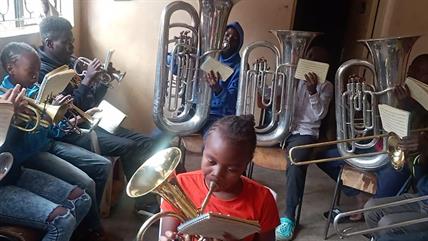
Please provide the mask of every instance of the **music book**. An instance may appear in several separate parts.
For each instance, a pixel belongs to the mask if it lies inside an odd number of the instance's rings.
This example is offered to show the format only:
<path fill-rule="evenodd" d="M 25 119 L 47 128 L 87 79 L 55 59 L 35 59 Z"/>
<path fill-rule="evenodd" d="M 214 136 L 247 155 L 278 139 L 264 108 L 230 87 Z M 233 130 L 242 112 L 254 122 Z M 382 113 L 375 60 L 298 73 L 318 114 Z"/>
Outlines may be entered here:
<path fill-rule="evenodd" d="M 177 229 L 181 233 L 193 235 L 200 235 L 207 238 L 216 238 L 222 240 L 225 233 L 232 235 L 236 239 L 240 240 L 248 236 L 260 231 L 260 224 L 256 221 L 252 221 L 211 212 L 199 216 L 179 225 Z"/>
<path fill-rule="evenodd" d="M 420 81 L 410 77 L 408 77 L 405 82 L 409 89 L 411 97 L 424 107 L 427 111 L 428 109 L 428 85 Z"/>
<path fill-rule="evenodd" d="M 40 86 L 38 94 L 36 98 L 36 103 L 40 103 L 46 101 L 49 97 L 58 95 L 63 91 L 75 75 L 75 71 L 73 69 L 69 69 L 67 65 L 64 65 L 46 74 Z"/>
<path fill-rule="evenodd" d="M 1 147 L 4 143 L 6 139 L 10 124 L 12 117 L 14 114 L 14 107 L 12 103 L 4 101 L 0 101 L 0 145 Z"/>
<path fill-rule="evenodd" d="M 223 81 L 226 81 L 233 73 L 233 69 L 230 67 L 213 58 L 210 56 L 208 56 L 202 64 L 200 68 L 202 70 L 208 73 L 211 71 L 215 72 L 213 73 L 219 72 Z"/>
<path fill-rule="evenodd" d="M 93 117 L 96 119 L 100 119 L 98 126 L 102 128 L 110 133 L 114 134 L 115 130 L 120 126 L 127 115 L 115 107 L 105 100 L 104 100 L 99 104 L 98 108 L 102 111 L 95 113 Z"/>
<path fill-rule="evenodd" d="M 390 106 L 385 104 L 379 104 L 378 106 L 381 119 L 382 123 L 382 128 L 387 132 L 393 132 L 399 136 L 401 138 L 408 136 L 409 130 L 410 116 L 410 112 L 393 107 Z"/>
<path fill-rule="evenodd" d="M 329 64 L 310 60 L 300 58 L 298 62 L 297 68 L 295 74 L 295 78 L 301 80 L 305 80 L 305 74 L 310 73 L 308 72 L 313 72 L 318 76 L 319 82 L 320 84 L 325 82 L 327 75 L 329 67 Z"/>

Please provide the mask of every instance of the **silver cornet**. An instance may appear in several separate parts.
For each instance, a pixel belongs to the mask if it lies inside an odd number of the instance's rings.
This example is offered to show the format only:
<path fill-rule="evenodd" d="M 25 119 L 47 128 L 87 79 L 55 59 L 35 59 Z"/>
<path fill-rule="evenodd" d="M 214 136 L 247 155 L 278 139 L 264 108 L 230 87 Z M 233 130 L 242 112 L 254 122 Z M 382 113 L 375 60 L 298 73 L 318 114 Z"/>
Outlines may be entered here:
<path fill-rule="evenodd" d="M 110 85 L 113 80 L 114 80 L 120 83 L 126 74 L 126 72 L 122 72 L 118 70 L 114 71 L 113 73 L 109 73 L 108 71 L 108 67 L 114 50 L 109 50 L 106 55 L 106 56 L 105 60 L 101 67 L 101 78 L 100 82 L 106 85 Z M 73 67 L 77 75 L 83 78 L 86 75 L 88 66 L 92 60 L 89 59 L 85 57 L 78 57 L 75 61 Z"/>

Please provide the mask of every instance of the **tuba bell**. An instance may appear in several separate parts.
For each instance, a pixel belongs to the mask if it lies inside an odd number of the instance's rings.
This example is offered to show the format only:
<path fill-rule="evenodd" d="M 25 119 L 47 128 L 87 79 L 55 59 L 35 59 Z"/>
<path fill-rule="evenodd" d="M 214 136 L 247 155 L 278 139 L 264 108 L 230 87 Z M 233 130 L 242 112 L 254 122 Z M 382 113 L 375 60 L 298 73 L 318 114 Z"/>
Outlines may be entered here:
<path fill-rule="evenodd" d="M 279 49 L 272 43 L 265 41 L 259 41 L 251 44 L 244 49 L 241 64 L 236 111 L 237 115 L 251 114 L 257 117 L 257 94 L 259 89 L 261 94 L 260 109 L 272 108 L 272 116 L 266 126 L 256 128 L 257 138 L 257 144 L 263 146 L 271 146 L 281 142 L 289 132 L 294 111 L 294 97 L 296 90 L 296 82 L 294 77 L 298 61 L 305 53 L 311 42 L 319 33 L 311 32 L 283 30 L 272 30 L 271 33 L 274 34 L 279 43 Z M 269 71 L 266 59 L 254 64 L 251 70 L 248 64 L 250 55 L 252 51 L 261 48 L 265 48 L 273 52 L 275 59 L 275 66 Z"/>
<path fill-rule="evenodd" d="M 201 209 L 197 209 L 193 203 L 185 194 L 178 184 L 173 184 L 171 180 L 175 177 L 175 169 L 179 163 L 181 158 L 181 152 L 179 148 L 171 147 L 158 152 L 147 160 L 136 171 L 131 178 L 127 186 L 126 191 L 128 196 L 134 198 L 142 196 L 152 192 L 158 194 L 166 201 L 174 207 L 179 212 L 161 212 L 150 217 L 141 227 L 138 232 L 136 240 L 139 241 L 143 241 L 143 237 L 148 228 L 163 217 L 174 217 L 178 219 L 182 222 L 197 217 L 198 214 L 202 213 L 212 193 L 215 184 L 210 182 L 210 190 L 201 206 Z"/>
<path fill-rule="evenodd" d="M 239 0 L 199 0 L 200 16 L 192 5 L 181 1 L 176 1 L 169 4 L 163 9 L 161 20 L 160 38 L 157 59 L 156 75 L 154 92 L 153 115 L 154 123 L 161 129 L 175 134 L 186 135 L 198 131 L 203 125 L 208 117 L 211 95 L 211 90 L 203 74 L 199 71 L 199 67 L 206 57 L 210 56 L 216 59 L 221 51 L 223 38 L 229 14 L 232 8 Z M 191 17 L 191 23 L 171 23 L 171 16 L 178 11 L 184 11 Z M 178 36 L 172 37 L 174 31 L 181 32 Z"/>

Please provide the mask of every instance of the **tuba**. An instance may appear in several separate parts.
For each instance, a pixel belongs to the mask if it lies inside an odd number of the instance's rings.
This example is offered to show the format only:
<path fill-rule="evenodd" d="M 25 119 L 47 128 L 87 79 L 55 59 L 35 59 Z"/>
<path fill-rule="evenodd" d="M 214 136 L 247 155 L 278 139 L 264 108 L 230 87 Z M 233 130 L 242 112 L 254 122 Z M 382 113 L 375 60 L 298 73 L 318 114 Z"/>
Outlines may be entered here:
<path fill-rule="evenodd" d="M 244 49 L 241 64 L 241 68 L 236 110 L 236 115 L 252 114 L 257 117 L 257 92 L 261 93 L 260 109 L 272 108 L 272 115 L 266 126 L 256 128 L 257 136 L 257 144 L 263 146 L 271 146 L 282 141 L 289 132 L 294 111 L 294 97 L 296 90 L 296 82 L 294 78 L 299 58 L 303 57 L 307 49 L 311 42 L 319 33 L 311 32 L 282 30 L 272 30 L 271 33 L 275 35 L 279 43 L 279 49 L 271 43 L 266 41 L 260 41 L 252 43 Z M 255 64 L 251 70 L 248 63 L 251 52 L 258 48 L 266 48 L 271 51 L 275 57 L 275 67 L 270 70 L 267 65 L 267 61 L 263 59 Z"/>
<path fill-rule="evenodd" d="M 210 56 L 216 59 L 221 51 L 223 38 L 229 14 L 232 8 L 239 0 L 199 0 L 200 16 L 190 4 L 180 1 L 172 2 L 164 8 L 161 19 L 160 42 L 158 50 L 153 109 L 153 118 L 156 125 L 162 130 L 177 134 L 186 135 L 198 131 L 203 125 L 208 117 L 211 95 L 211 90 L 203 74 L 199 71 L 199 67 L 206 57 Z M 171 16 L 178 11 L 184 11 L 191 17 L 191 23 L 171 23 Z M 172 37 L 171 31 L 182 31 L 178 36 Z"/>
<path fill-rule="evenodd" d="M 197 209 L 193 203 L 185 194 L 179 185 L 173 184 L 171 181 L 175 175 L 175 169 L 179 163 L 181 158 L 181 152 L 179 148 L 171 147 L 158 152 L 142 164 L 136 172 L 134 173 L 129 182 L 126 189 L 127 195 L 133 198 L 139 197 L 152 192 L 159 194 L 163 199 L 172 205 L 175 209 L 180 211 L 178 213 L 172 212 L 161 212 L 152 216 L 143 224 L 138 232 L 136 240 L 138 241 L 142 241 L 144 235 L 148 228 L 163 217 L 174 217 L 183 222 L 196 217 L 201 213 L 202 213 L 214 189 L 214 183 L 210 183 L 209 191 L 205 199 L 202 204 L 200 209 Z"/>

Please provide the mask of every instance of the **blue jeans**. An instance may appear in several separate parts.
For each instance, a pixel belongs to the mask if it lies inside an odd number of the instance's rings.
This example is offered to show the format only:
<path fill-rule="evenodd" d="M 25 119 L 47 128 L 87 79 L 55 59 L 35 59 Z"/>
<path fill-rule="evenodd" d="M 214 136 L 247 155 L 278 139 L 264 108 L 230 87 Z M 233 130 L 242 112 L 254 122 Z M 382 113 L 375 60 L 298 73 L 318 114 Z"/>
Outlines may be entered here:
<path fill-rule="evenodd" d="M 79 147 L 66 143 L 55 141 L 49 149 L 49 153 L 46 152 L 40 153 L 35 156 L 29 161 L 25 161 L 25 166 L 42 171 L 61 179 L 67 182 L 80 187 L 85 190 L 93 200 L 91 208 L 84 223 L 93 228 L 97 228 L 101 227 L 99 208 L 100 201 L 102 197 L 106 182 L 111 169 L 111 163 L 108 159 Z"/>
<path fill-rule="evenodd" d="M 3 223 L 20 225 L 38 229 L 47 230 L 42 241 L 68 241 L 74 230 L 86 215 L 91 205 L 91 200 L 88 194 L 84 193 L 73 201 L 67 198 L 76 187 L 52 176 L 39 171 L 24 168 L 22 173 L 15 185 L 0 186 L 0 219 Z M 52 221 L 48 221 L 49 217 L 53 210 L 61 206 L 68 210 L 65 214 L 54 217 Z"/>

